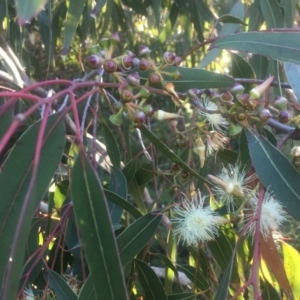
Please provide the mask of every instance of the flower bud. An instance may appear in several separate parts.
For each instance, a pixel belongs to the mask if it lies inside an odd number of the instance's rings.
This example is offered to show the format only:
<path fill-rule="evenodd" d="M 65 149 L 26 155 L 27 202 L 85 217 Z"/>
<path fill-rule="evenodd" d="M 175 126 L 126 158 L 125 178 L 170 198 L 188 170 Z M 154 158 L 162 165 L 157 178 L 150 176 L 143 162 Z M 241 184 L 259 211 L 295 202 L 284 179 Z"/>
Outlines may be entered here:
<path fill-rule="evenodd" d="M 220 100 L 225 103 L 228 103 L 233 101 L 233 99 L 234 99 L 232 94 L 228 91 L 225 92 L 220 95 Z"/>
<path fill-rule="evenodd" d="M 278 121 L 284 124 L 288 123 L 292 118 L 292 117 L 291 113 L 287 110 L 283 110 L 279 113 L 278 117 Z"/>
<path fill-rule="evenodd" d="M 272 116 L 269 110 L 265 108 L 263 109 L 259 112 L 259 117 L 261 121 L 265 122 L 269 120 Z"/>
<path fill-rule="evenodd" d="M 194 143 L 193 152 L 197 155 L 199 156 L 200 164 L 201 169 L 204 165 L 205 161 L 205 153 L 206 149 L 205 145 L 202 140 L 201 137 L 197 137 Z"/>
<path fill-rule="evenodd" d="M 132 118 L 134 122 L 140 124 L 145 122 L 146 120 L 146 116 L 144 112 L 142 111 L 135 111 L 135 112 Z"/>
<path fill-rule="evenodd" d="M 236 94 L 242 94 L 245 88 L 240 84 L 236 82 L 231 89 L 231 93 L 232 92 Z"/>
<path fill-rule="evenodd" d="M 117 63 L 112 59 L 106 59 L 104 62 L 103 67 L 106 72 L 111 73 L 115 72 L 117 69 Z"/>
<path fill-rule="evenodd" d="M 254 88 L 249 92 L 250 100 L 252 99 L 255 100 L 260 98 L 265 90 L 269 87 L 272 82 L 274 78 L 274 76 L 271 76 L 261 84 L 255 88 Z"/>
<path fill-rule="evenodd" d="M 291 150 L 291 156 L 294 158 L 300 158 L 300 146 L 294 146 Z"/>
<path fill-rule="evenodd" d="M 153 117 L 157 119 L 158 120 L 165 120 L 177 118 L 182 118 L 182 116 L 174 113 L 169 113 L 162 110 L 157 110 L 153 115 Z"/>
<path fill-rule="evenodd" d="M 173 163 L 171 167 L 172 172 L 175 172 L 176 173 L 181 169 L 179 165 L 175 163 Z"/>
<path fill-rule="evenodd" d="M 155 73 L 151 73 L 148 77 L 148 80 L 150 84 L 155 84 L 153 85 L 161 83 L 161 76 L 159 74 Z"/>
<path fill-rule="evenodd" d="M 87 62 L 88 66 L 93 69 L 98 69 L 101 65 L 103 61 L 103 59 L 101 59 L 99 55 L 93 54 L 89 56 L 88 55 Z"/>
<path fill-rule="evenodd" d="M 242 122 L 248 119 L 248 114 L 246 112 L 238 111 L 237 111 L 235 115 L 235 120 L 238 122 Z"/>
<path fill-rule="evenodd" d="M 134 96 L 132 92 L 132 91 L 125 89 L 124 88 L 121 92 L 120 97 L 121 95 L 121 100 L 125 103 L 131 102 L 132 101 Z"/>
<path fill-rule="evenodd" d="M 178 99 L 179 99 L 179 97 L 176 91 L 175 92 L 174 84 L 171 82 L 167 82 L 169 83 L 164 84 L 163 89 L 164 90 L 170 94 L 174 96 Z"/>
<path fill-rule="evenodd" d="M 174 64 L 176 57 L 175 53 L 171 52 L 165 52 L 164 55 L 164 60 L 167 64 L 172 65 Z"/>
<path fill-rule="evenodd" d="M 144 71 L 143 72 L 148 70 L 150 67 L 150 63 L 147 59 L 143 58 L 142 58 L 139 63 L 138 67 L 140 71 Z"/>
<path fill-rule="evenodd" d="M 190 175 L 189 173 L 185 171 L 181 171 L 180 175 L 183 181 L 187 181 L 185 180 L 189 179 Z"/>
<path fill-rule="evenodd" d="M 241 105 L 246 106 L 249 104 L 249 95 L 247 94 L 239 94 L 237 95 L 236 96 L 236 97 L 238 101 Z"/>
<path fill-rule="evenodd" d="M 130 74 L 127 77 L 128 84 L 129 83 L 133 85 L 139 85 L 140 83 L 140 77 L 138 73 L 139 72 L 134 72 Z"/>
<path fill-rule="evenodd" d="M 152 107 L 149 103 L 149 105 L 146 105 L 140 108 L 147 116 L 153 116 L 154 112 Z"/>
<path fill-rule="evenodd" d="M 138 67 L 140 62 L 140 59 L 136 57 L 133 57 L 132 61 L 133 65 L 133 67 Z"/>
<path fill-rule="evenodd" d="M 151 49 L 150 51 L 149 47 L 142 45 L 141 45 L 139 50 L 139 54 L 142 56 L 146 56 L 146 57 L 151 53 Z"/>
<path fill-rule="evenodd" d="M 132 59 L 133 61 L 133 57 L 132 57 L 128 55 L 123 55 L 122 58 L 122 64 L 123 68 L 127 70 L 131 68 L 133 64 Z"/>
<path fill-rule="evenodd" d="M 183 59 L 181 58 L 183 57 L 177 56 L 175 58 L 174 64 L 175 66 L 179 66 L 181 63 Z"/>
<path fill-rule="evenodd" d="M 286 109 L 288 101 L 287 100 L 285 97 L 276 96 L 274 100 L 274 107 L 280 110 L 282 110 Z"/>

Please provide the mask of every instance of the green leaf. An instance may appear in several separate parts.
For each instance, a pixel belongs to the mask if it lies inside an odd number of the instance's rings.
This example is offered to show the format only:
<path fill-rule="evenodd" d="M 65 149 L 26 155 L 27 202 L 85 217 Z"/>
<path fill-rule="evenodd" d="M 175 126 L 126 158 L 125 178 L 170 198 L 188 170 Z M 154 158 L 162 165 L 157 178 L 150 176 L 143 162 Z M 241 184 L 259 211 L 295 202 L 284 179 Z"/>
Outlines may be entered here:
<path fill-rule="evenodd" d="M 245 15 L 245 6 L 241 1 L 237 1 L 232 7 L 232 8 L 229 14 L 240 19 L 244 19 Z M 221 50 L 217 49 L 211 49 L 201 62 L 198 67 L 199 68 L 203 68 L 205 67 L 221 54 Z M 220 38 L 222 36 L 226 36 L 233 33 L 237 31 L 240 25 L 238 24 L 224 24 L 219 34 Z"/>
<path fill-rule="evenodd" d="M 299 252 L 290 245 L 284 242 L 282 242 L 282 246 L 284 262 L 284 268 L 286 272 L 288 280 L 290 284 L 293 293 L 294 299 L 300 299 L 300 256 Z"/>
<path fill-rule="evenodd" d="M 214 297 L 214 299 L 219 300 L 225 300 L 227 299 L 230 281 L 233 267 L 235 259 L 235 253 L 232 253 L 232 256 L 222 277 L 221 281 L 219 285 L 216 293 Z"/>
<path fill-rule="evenodd" d="M 25 248 L 30 230 L 32 218 L 37 207 L 46 192 L 62 156 L 65 140 L 64 123 L 60 114 L 55 114 L 48 117 L 40 157 L 36 179 L 36 185 L 29 202 L 24 204 L 24 202 L 32 176 L 33 160 L 35 155 L 37 138 L 41 125 L 41 121 L 34 123 L 19 139 L 11 151 L 3 165 L 0 175 L 0 252 L 0 266 L 0 282 L 2 283 L 6 275 L 7 295 L 9 299 L 17 299 L 18 284 L 25 252 Z M 11 249 L 18 224 L 21 229 L 21 235 L 18 239 L 18 244 L 13 257 Z M 12 258 L 10 265 L 12 271 L 9 277 L 6 273 L 6 266 L 11 256 Z M 19 219 L 23 212 L 23 218 Z"/>
<path fill-rule="evenodd" d="M 119 144 L 118 144 L 115 136 L 108 126 L 105 122 L 102 122 L 103 130 L 104 128 L 105 142 L 107 152 L 114 167 L 120 168 L 121 158 L 121 156 L 119 148 Z"/>
<path fill-rule="evenodd" d="M 217 156 L 223 161 L 227 163 L 232 164 L 236 163 L 238 157 L 238 153 L 234 151 L 226 149 L 224 149 L 222 150 L 217 152 Z"/>
<path fill-rule="evenodd" d="M 134 177 L 135 177 L 136 171 L 138 169 L 139 165 L 138 161 L 135 158 L 125 165 L 125 166 L 122 171 L 126 178 L 128 185 L 129 185 Z"/>
<path fill-rule="evenodd" d="M 239 18 L 229 14 L 226 14 L 219 17 L 217 21 L 219 22 L 226 23 L 239 24 L 243 25 L 247 25 L 244 21 Z"/>
<path fill-rule="evenodd" d="M 178 164 L 183 170 L 196 177 L 202 181 L 209 184 L 207 180 L 202 177 L 187 165 L 168 147 L 163 143 L 150 131 L 149 131 L 145 125 L 143 125 L 140 129 L 143 135 L 148 138 L 150 142 L 152 142 L 155 147 L 159 150 L 169 159 L 174 163 Z"/>
<path fill-rule="evenodd" d="M 259 30 L 262 25 L 264 21 L 264 20 L 260 7 L 260 0 L 254 0 L 250 7 L 249 22 L 248 30 L 251 31 L 255 30 Z"/>
<path fill-rule="evenodd" d="M 122 270 L 109 215 L 108 207 L 100 180 L 96 175 L 85 153 L 80 153 L 77 158 L 74 165 L 71 177 L 71 193 L 73 201 L 74 211 L 79 229 L 81 233 L 84 252 L 92 276 L 94 289 L 98 299 L 127 299 L 126 289 Z"/>
<path fill-rule="evenodd" d="M 291 86 L 298 100 L 299 102 L 300 100 L 300 87 L 299 83 L 300 79 L 300 65 L 297 65 L 293 63 L 285 62 L 284 65 L 285 72 L 289 83 Z"/>
<path fill-rule="evenodd" d="M 151 267 L 141 260 L 136 259 L 135 262 L 136 267 L 138 271 L 138 277 L 140 284 L 141 284 L 146 296 L 147 300 L 167 300 L 167 297 L 161 282 Z"/>
<path fill-rule="evenodd" d="M 126 179 L 122 171 L 115 167 L 111 167 L 111 174 L 110 178 L 109 189 L 110 191 L 115 193 L 119 196 L 126 200 L 127 196 L 127 184 Z M 119 225 L 123 210 L 121 207 L 112 202 L 108 201 L 108 207 L 110 212 L 111 218 L 113 225 L 114 228 Z"/>
<path fill-rule="evenodd" d="M 68 0 L 67 14 L 66 19 L 64 33 L 63 44 L 62 55 L 66 55 L 68 52 L 75 32 L 82 14 L 85 2 L 84 0 L 79 1 L 75 0 Z"/>
<path fill-rule="evenodd" d="M 191 7 L 191 17 L 194 27 L 194 28 L 197 33 L 198 38 L 200 42 L 202 42 L 204 41 L 203 30 L 204 23 L 201 17 L 201 9 L 199 6 L 198 1 L 194 0 L 190 0 L 189 2 Z"/>
<path fill-rule="evenodd" d="M 101 31 L 99 35 L 100 38 L 102 38 L 105 33 L 106 32 L 109 25 L 109 24 L 111 17 L 114 5 L 114 0 L 107 0 L 106 3 L 106 8 L 105 13 L 103 13 L 104 20 L 103 21 L 101 25 Z M 94 10 L 92 13 L 92 16 L 94 16 Z M 102 0 L 101 2 L 103 3 Z"/>
<path fill-rule="evenodd" d="M 255 78 L 255 74 L 251 66 L 244 58 L 239 55 L 234 53 L 230 53 L 231 55 L 231 74 L 233 78 Z M 246 84 L 244 85 L 247 91 L 251 90 L 254 86 L 255 85 L 250 84 Z"/>
<path fill-rule="evenodd" d="M 219 39 L 212 45 L 218 48 L 235 50 L 246 51 L 271 57 L 278 60 L 283 61 L 296 63 L 300 63 L 300 50 L 299 46 L 300 42 L 300 33 L 294 30 L 288 29 L 275 29 L 271 31 L 252 32 L 240 33 L 226 36 Z"/>
<path fill-rule="evenodd" d="M 178 265 L 177 268 L 177 270 L 183 272 L 190 280 L 192 282 L 202 291 L 206 291 L 209 287 L 209 283 L 207 279 L 202 273 L 201 271 L 197 269 L 192 266 L 188 265 Z"/>
<path fill-rule="evenodd" d="M 186 92 L 188 89 L 195 88 L 201 89 L 206 88 L 229 87 L 234 85 L 234 79 L 228 76 L 221 74 L 200 69 L 187 68 L 170 66 L 162 70 L 170 73 L 175 72 L 177 69 L 183 77 L 179 80 L 175 80 L 171 77 L 163 74 L 164 79 L 168 82 L 172 82 L 174 85 L 176 91 L 181 92 L 179 91 Z M 150 71 L 145 72 L 139 72 L 140 77 L 145 80 L 149 77 Z"/>
<path fill-rule="evenodd" d="M 87 278 L 82 287 L 80 291 L 80 293 L 77 300 L 97 300 L 96 297 L 94 290 L 93 283 L 91 275 L 91 273 Z"/>
<path fill-rule="evenodd" d="M 277 1 L 269 0 L 260 0 L 260 5 L 262 13 L 266 21 L 268 29 L 269 28 L 282 28 L 283 26 L 283 20 L 281 12 L 279 5 Z"/>
<path fill-rule="evenodd" d="M 113 202 L 114 203 L 128 212 L 136 219 L 142 216 L 138 209 L 129 202 L 123 198 L 116 194 L 108 190 L 104 189 L 105 195 L 109 201 Z"/>
<path fill-rule="evenodd" d="M 162 215 L 151 213 L 153 214 L 148 214 L 140 218 L 133 223 L 128 227 L 117 237 L 117 241 L 121 263 L 123 267 L 131 261 L 147 243 L 148 243 L 155 233 L 161 221 Z"/>
<path fill-rule="evenodd" d="M 153 171 L 153 165 L 150 163 L 145 163 L 147 164 L 142 164 L 138 170 L 137 170 L 135 174 L 136 182 L 139 186 L 142 186 L 149 182 L 153 177 L 154 176 Z"/>
<path fill-rule="evenodd" d="M 59 274 L 55 272 L 50 269 L 48 269 L 48 275 L 49 283 L 51 288 L 55 293 L 57 300 L 77 300 L 77 296 L 76 295 L 71 288 L 67 283 Z"/>
<path fill-rule="evenodd" d="M 284 27 L 292 28 L 294 24 L 295 13 L 296 9 L 296 0 L 281 0 L 280 2 L 280 6 L 283 8 L 284 12 Z"/>
<path fill-rule="evenodd" d="M 161 11 L 161 7 L 162 5 L 161 0 L 152 0 L 152 5 L 155 18 L 156 27 L 159 31 L 160 25 Z"/>
<path fill-rule="evenodd" d="M 269 189 L 269 191 L 273 193 L 274 197 L 280 201 L 289 214 L 299 221 L 300 217 L 298 212 L 300 203 L 300 187 L 299 183 L 300 179 L 300 174 L 283 154 L 279 151 L 268 141 L 263 137 L 260 136 L 252 130 L 246 129 L 246 134 L 249 145 L 251 159 L 256 172 L 259 178 L 265 187 Z"/>
<path fill-rule="evenodd" d="M 230 228 L 223 226 L 222 230 L 219 231 L 219 236 L 214 240 L 208 242 L 208 245 L 211 252 L 214 258 L 222 270 L 224 271 L 227 267 L 230 261 L 235 245 L 235 236 L 234 231 Z"/>
<path fill-rule="evenodd" d="M 41 11 L 46 4 L 48 0 L 16 0 L 15 2 L 16 4 L 18 19 L 19 24 L 22 25 L 29 21 Z"/>
<path fill-rule="evenodd" d="M 263 289 L 262 296 L 262 300 L 278 300 L 282 299 L 279 294 L 271 283 L 270 284 L 268 280 L 266 280 L 263 282 L 262 291 Z"/>
<path fill-rule="evenodd" d="M 91 14 L 91 16 L 95 18 L 97 16 L 104 6 L 106 4 L 107 0 L 97 0 L 96 3 L 96 4 Z"/>

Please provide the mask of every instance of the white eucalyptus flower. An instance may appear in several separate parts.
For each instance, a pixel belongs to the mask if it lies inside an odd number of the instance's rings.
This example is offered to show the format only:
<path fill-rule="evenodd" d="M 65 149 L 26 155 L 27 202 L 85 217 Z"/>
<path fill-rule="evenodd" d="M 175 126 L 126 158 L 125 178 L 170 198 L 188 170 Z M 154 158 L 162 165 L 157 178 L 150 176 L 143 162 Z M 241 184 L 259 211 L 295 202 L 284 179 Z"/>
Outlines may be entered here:
<path fill-rule="evenodd" d="M 209 174 L 208 176 L 216 185 L 212 188 L 214 193 L 217 197 L 219 201 L 226 204 L 228 209 L 234 208 L 235 201 L 235 197 L 241 197 L 245 198 L 253 191 L 247 187 L 247 184 L 253 180 L 257 176 L 254 174 L 246 178 L 246 171 L 240 167 L 238 163 L 234 165 L 229 165 L 228 168 L 223 167 L 222 171 L 219 175 L 215 176 Z"/>
<path fill-rule="evenodd" d="M 251 219 L 255 216 L 260 219 L 260 230 L 265 240 L 275 232 L 281 226 L 283 222 L 287 221 L 286 214 L 281 204 L 277 200 L 273 198 L 271 194 L 267 191 L 264 196 L 263 203 L 262 201 L 261 215 L 257 217 L 258 209 L 258 198 L 256 195 L 250 199 L 251 210 L 251 214 L 247 214 L 246 221 Z M 247 231 L 248 234 L 254 236 L 255 231 L 257 222 L 252 220 L 252 222 Z"/>
<path fill-rule="evenodd" d="M 209 123 L 213 130 L 220 131 L 218 132 L 224 133 L 224 129 L 228 128 L 229 124 L 227 120 L 225 118 L 224 119 L 220 113 L 211 113 L 199 110 L 200 115 Z M 207 98 L 202 99 L 202 105 L 206 110 L 213 111 L 218 110 L 218 106 Z"/>
<path fill-rule="evenodd" d="M 201 242 L 207 241 L 215 238 L 218 234 L 218 228 L 220 224 L 228 223 L 229 220 L 219 216 L 211 210 L 210 206 L 203 208 L 203 202 L 196 201 L 189 201 L 185 199 L 183 202 L 175 206 L 174 211 L 176 216 L 172 218 L 172 223 L 177 227 L 173 230 L 173 234 L 181 240 L 189 245 L 197 246 Z"/>

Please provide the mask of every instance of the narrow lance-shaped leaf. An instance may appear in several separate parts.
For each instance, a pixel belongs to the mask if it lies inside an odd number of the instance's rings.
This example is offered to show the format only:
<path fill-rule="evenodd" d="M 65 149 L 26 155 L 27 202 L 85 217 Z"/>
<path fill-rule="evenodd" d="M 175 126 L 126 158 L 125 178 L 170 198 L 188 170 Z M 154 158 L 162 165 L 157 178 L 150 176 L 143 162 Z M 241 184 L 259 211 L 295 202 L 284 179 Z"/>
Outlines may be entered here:
<path fill-rule="evenodd" d="M 158 299 L 163 300 L 167 300 L 167 297 L 161 282 L 155 273 L 150 266 L 145 263 L 144 261 L 136 259 L 135 262 L 138 272 L 138 277 L 140 284 L 141 284 L 146 296 L 147 300 L 156 300 Z"/>
<path fill-rule="evenodd" d="M 54 290 L 57 300 L 77 300 L 77 296 L 76 295 L 71 288 L 63 278 L 57 273 L 49 269 L 48 272 L 48 277 L 51 289 Z"/>
<path fill-rule="evenodd" d="M 27 207 L 23 205 L 32 175 L 33 161 L 35 154 L 37 137 L 41 125 L 41 121 L 35 123 L 21 136 L 10 153 L 2 167 L 0 175 L 0 243 L 0 266 L 0 281 L 2 284 L 6 273 L 6 266 L 9 262 L 11 255 L 11 247 L 16 230 L 18 222 L 20 222 L 20 215 L 22 210 L 26 210 L 26 216 L 22 225 L 22 232 L 21 237 L 18 242 L 18 246 L 15 250 L 15 257 L 12 257 L 12 272 L 10 278 L 6 277 L 6 283 L 10 288 L 11 293 L 9 299 L 16 299 L 18 290 L 18 284 L 25 252 L 25 248 L 30 230 L 32 217 L 36 208 L 44 195 L 49 185 L 59 163 L 62 155 L 65 142 L 64 124 L 63 119 L 59 120 L 60 115 L 56 114 L 48 117 L 47 124 L 45 130 L 36 179 L 36 186 Z"/>
<path fill-rule="evenodd" d="M 263 55 L 268 56 L 281 61 L 291 62 L 300 64 L 300 31 L 289 29 L 274 29 L 274 30 L 258 32 L 252 32 L 240 33 L 226 36 L 219 39 L 212 46 L 223 49 L 227 49 L 245 51 Z"/>
<path fill-rule="evenodd" d="M 127 299 L 127 294 L 124 279 L 112 226 L 109 216 L 109 212 L 104 193 L 99 179 L 95 173 L 88 159 L 85 154 L 81 152 L 75 162 L 72 173 L 71 182 L 71 193 L 73 201 L 74 210 L 78 226 L 81 232 L 83 247 L 85 254 L 93 280 L 94 289 L 98 299 L 105 299 L 109 300 L 118 299 Z"/>
<path fill-rule="evenodd" d="M 248 142 L 251 159 L 256 172 L 259 178 L 265 187 L 269 189 L 269 191 L 273 193 L 274 197 L 280 201 L 284 206 L 288 213 L 296 219 L 300 220 L 299 210 L 300 200 L 300 187 L 299 183 L 300 179 L 300 174 L 282 153 L 277 149 L 268 141 L 264 137 L 260 136 L 251 129 L 246 129 L 245 131 Z"/>
<path fill-rule="evenodd" d="M 209 182 L 184 163 L 172 150 L 163 143 L 150 131 L 144 126 L 141 126 L 141 131 L 145 137 L 147 137 L 153 144 L 155 146 L 166 156 L 173 162 L 177 164 L 185 171 L 205 182 L 209 184 Z"/>
<path fill-rule="evenodd" d="M 69 50 L 73 36 L 75 32 L 79 22 L 81 14 L 82 14 L 85 2 L 86 1 L 80 0 L 82 1 L 72 0 L 68 0 L 68 4 L 66 21 L 65 25 L 64 36 L 62 54 L 66 55 Z"/>

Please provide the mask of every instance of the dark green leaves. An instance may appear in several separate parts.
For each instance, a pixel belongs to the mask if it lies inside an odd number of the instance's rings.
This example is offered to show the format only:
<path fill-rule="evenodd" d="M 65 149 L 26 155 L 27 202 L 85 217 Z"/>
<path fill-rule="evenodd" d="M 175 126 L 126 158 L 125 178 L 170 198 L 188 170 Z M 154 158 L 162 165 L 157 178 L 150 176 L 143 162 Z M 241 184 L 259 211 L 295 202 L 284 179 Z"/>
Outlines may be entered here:
<path fill-rule="evenodd" d="M 252 130 L 247 129 L 246 134 L 249 145 L 250 156 L 254 167 L 259 178 L 265 187 L 274 194 L 275 198 L 279 200 L 290 215 L 294 217 L 295 219 L 300 220 L 299 210 L 300 200 L 300 187 L 299 183 L 300 179 L 300 174 L 282 153 L 279 151 L 269 142 L 265 138 L 260 136 Z"/>
<path fill-rule="evenodd" d="M 99 299 L 127 299 L 127 294 L 120 262 L 117 251 L 116 243 L 112 229 L 112 225 L 110 221 L 108 208 L 103 190 L 99 179 L 94 172 L 90 163 L 85 154 L 80 153 L 73 167 L 71 189 L 75 214 L 82 237 L 83 246 L 93 281 L 94 289 L 96 294 Z"/>
<path fill-rule="evenodd" d="M 218 48 L 225 49 L 237 50 L 246 51 L 271 57 L 278 60 L 283 61 L 298 63 L 300 63 L 300 50 L 299 46 L 300 42 L 300 32 L 298 31 L 286 29 L 268 31 L 260 32 L 252 32 L 240 33 L 223 37 L 217 40 L 213 45 L 213 46 Z"/>
<path fill-rule="evenodd" d="M 64 134 L 64 126 L 63 119 L 59 120 L 60 115 L 56 114 L 49 117 L 46 126 L 36 180 L 36 186 L 28 204 L 24 206 L 24 202 L 32 175 L 33 161 L 38 133 L 40 129 L 41 121 L 37 122 L 28 129 L 20 138 L 8 156 L 2 168 L 0 175 L 0 251 L 0 264 L 2 267 L 0 273 L 0 281 L 2 284 L 5 274 L 7 265 L 11 256 L 11 249 L 18 222 L 22 222 L 20 225 L 22 231 L 15 254 L 17 256 L 12 258 L 14 262 L 11 262 L 13 270 L 12 277 L 6 277 L 8 286 L 10 284 L 12 294 L 8 294 L 10 299 L 15 299 L 18 287 L 18 282 L 23 260 L 25 247 L 30 229 L 32 217 L 36 208 L 47 190 L 53 176 L 61 158 L 65 141 Z M 26 214 L 20 219 L 22 212 Z"/>
<path fill-rule="evenodd" d="M 185 171 L 198 178 L 204 182 L 208 183 L 207 181 L 192 169 L 183 162 L 172 150 L 163 143 L 150 131 L 145 127 L 147 126 L 142 126 L 141 129 L 142 134 L 150 140 L 153 144 L 155 146 L 166 156 L 168 157 L 168 159 L 177 164 Z"/>

